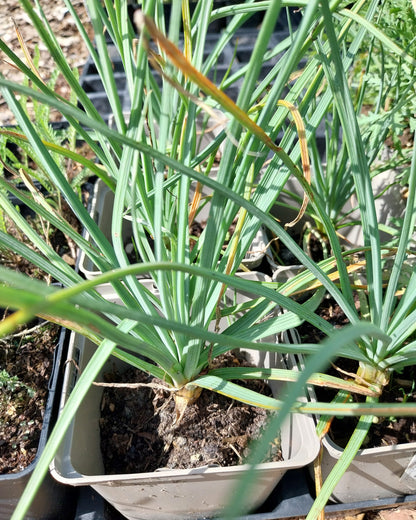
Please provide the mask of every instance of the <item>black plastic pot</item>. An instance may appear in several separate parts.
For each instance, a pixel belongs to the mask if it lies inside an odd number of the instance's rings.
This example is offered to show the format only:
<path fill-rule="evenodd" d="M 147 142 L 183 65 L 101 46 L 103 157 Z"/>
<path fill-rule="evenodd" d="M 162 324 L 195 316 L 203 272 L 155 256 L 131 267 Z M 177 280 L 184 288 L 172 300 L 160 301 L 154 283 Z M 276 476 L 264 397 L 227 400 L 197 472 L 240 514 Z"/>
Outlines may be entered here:
<path fill-rule="evenodd" d="M 35 215 L 34 211 L 32 210 L 23 202 L 17 197 L 9 193 L 8 197 L 11 203 L 16 207 L 18 207 L 21 214 L 25 219 L 29 217 L 33 218 Z M 48 194 L 43 186 L 37 181 L 33 182 L 35 188 L 44 195 Z M 24 183 L 17 183 L 16 188 L 28 194 L 30 193 Z"/>
<path fill-rule="evenodd" d="M 89 56 L 80 77 L 80 84 L 99 113 L 104 120 L 108 120 L 109 115 L 112 113 L 109 101 L 96 67 L 94 62 L 90 56 Z M 112 62 L 115 80 L 121 100 L 124 106 L 124 99 L 126 87 L 126 77 L 123 69 L 123 65 L 121 59 L 114 46 L 110 45 L 108 47 Z"/>
<path fill-rule="evenodd" d="M 48 436 L 52 428 L 56 415 L 59 398 L 62 373 L 65 346 L 65 331 L 61 331 L 59 342 L 55 349 L 53 367 L 49 382 L 49 392 L 43 420 L 43 424 L 36 457 L 30 465 L 18 473 L 0 475 L 0 520 L 9 520 L 32 473 L 46 444 Z M 58 483 L 48 474 L 45 478 L 24 520 L 70 520 L 74 518 L 77 502 L 77 495 L 74 489 Z"/>

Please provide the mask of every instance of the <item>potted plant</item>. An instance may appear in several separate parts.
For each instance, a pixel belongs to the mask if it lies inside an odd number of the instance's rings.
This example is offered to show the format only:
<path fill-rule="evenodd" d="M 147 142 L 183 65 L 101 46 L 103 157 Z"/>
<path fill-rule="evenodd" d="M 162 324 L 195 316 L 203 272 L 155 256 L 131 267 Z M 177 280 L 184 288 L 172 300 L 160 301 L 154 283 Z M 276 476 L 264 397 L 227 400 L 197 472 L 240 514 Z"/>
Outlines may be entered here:
<path fill-rule="evenodd" d="M 299 148 L 289 157 L 285 151 L 297 135 L 296 128 L 288 127 L 280 147 L 274 143 L 289 110 L 296 119 L 300 114 L 293 104 L 308 86 L 312 86 L 302 99 L 303 110 L 319 89 L 323 70 L 329 80 L 333 71 L 318 67 L 331 42 L 324 42 L 282 102 L 279 98 L 290 77 L 323 27 L 343 33 L 350 25 L 347 17 L 337 26 L 326 3 L 310 2 L 304 6 L 303 20 L 294 34 L 282 44 L 286 55 L 258 85 L 257 80 L 266 47 L 280 11 L 280 3 L 244 5 L 230 8 L 234 16 L 207 61 L 209 65 L 248 14 L 267 8 L 236 104 L 198 71 L 203 65 L 203 43 L 213 8 L 209 0 L 199 2 L 191 21 L 187 3 L 173 3 L 167 39 L 160 2 L 148 2 L 136 19 L 141 39 L 137 46 L 133 27 L 128 22 L 126 3 L 87 2 L 95 34 L 94 48 L 69 2 L 67 6 L 86 41 L 101 76 L 116 120 L 117 131 L 105 124 L 63 58 L 55 38 L 42 15 L 35 12 L 28 0 L 21 1 L 80 103 L 81 109 L 59 98 L 2 43 L 0 48 L 23 70 L 37 89 L 0 79 L 1 91 L 46 171 L 92 239 L 88 242 L 52 210 L 45 200 L 28 197 L 3 180 L 2 186 L 63 232 L 93 261 L 102 274 L 92 280 L 84 280 L 33 232 L 29 237 L 40 252 L 36 253 L 1 231 L 1 244 L 12 248 L 48 270 L 65 288 L 52 289 L 1 268 L 0 299 L 18 311 L 0 325 L 2 335 L 36 314 L 43 314 L 83 335 L 96 346 L 68 399 L 21 502 L 12 518 L 21 518 L 73 420 L 75 413 L 111 355 L 159 378 L 174 397 L 179 420 L 202 389 L 218 390 L 236 399 L 279 410 L 266 433 L 272 441 L 283 426 L 288 411 L 308 413 L 319 410 L 329 413 L 335 409 L 347 414 L 374 413 L 372 402 L 361 407 L 306 403 L 300 397 L 306 382 L 335 385 L 368 395 L 368 387 L 324 376 L 312 377 L 335 351 L 362 359 L 361 351 L 353 340 L 369 336 L 386 340 L 378 325 L 363 324 L 352 310 L 348 274 L 337 236 L 319 196 L 315 197 L 308 183 L 307 164 L 303 161 L 304 173 L 298 166 Z M 98 156 L 102 166 L 96 171 L 114 193 L 110 242 L 78 199 L 14 96 L 14 92 L 24 93 L 59 110 Z M 284 288 L 234 276 L 261 224 L 273 230 L 318 281 L 346 307 L 353 326 L 340 337 L 326 321 L 313 313 L 322 298 L 323 289 L 312 291 L 304 303 L 290 297 L 301 285 Z M 290 174 L 297 178 L 305 190 L 302 212 L 309 197 L 325 226 L 336 260 L 319 265 L 307 256 L 268 212 Z M 300 372 L 269 367 L 251 367 L 215 372 L 210 361 L 235 347 L 264 352 L 309 354 L 305 368 Z M 204 150 L 196 152 L 195 118 L 202 109 L 212 116 L 212 104 L 231 118 L 226 128 Z M 330 336 L 325 345 L 293 345 L 289 343 L 259 342 L 300 323 L 306 319 Z M 132 102 L 130 120 L 126 123 L 116 89 L 105 33 L 115 42 L 124 64 Z M 213 189 L 206 229 L 193 244 L 190 227 L 199 206 L 188 205 L 191 180 Z M 252 378 L 296 381 L 281 400 L 250 392 L 232 381 Z M 122 226 L 125 215 L 131 218 L 135 243 L 143 262 L 131 265 L 124 252 Z M 223 301 L 227 288 L 250 295 L 249 301 L 236 308 Z M 119 303 L 107 300 L 95 286 L 109 281 Z M 225 142 L 216 180 L 208 175 L 221 142 Z M 157 292 L 149 291 L 136 275 L 149 274 Z M 219 333 L 218 329 L 223 315 L 235 315 L 232 323 Z M 182 22 L 184 29 L 184 53 L 175 47 Z M 224 247 L 231 223 L 237 215 L 237 228 L 230 242 Z M 163 89 L 158 89 L 150 63 L 162 74 Z M 332 91 L 316 113 L 316 119 L 336 96 Z M 332 282 L 335 264 L 345 294 Z M 25 233 L 27 229 L 13 208 L 7 209 Z M 258 176 L 270 150 L 274 156 L 258 180 Z M 263 452 L 269 444 L 266 434 L 255 453 Z M 278 305 L 287 311 L 276 317 L 274 311 Z M 373 2 L 367 16 L 370 20 L 377 2 Z M 303 150 L 308 136 L 300 135 Z M 201 100 L 200 89 L 209 97 Z"/>
<path fill-rule="evenodd" d="M 323 64 L 327 71 L 332 64 L 334 73 L 327 76 L 333 90 L 338 113 L 342 113 L 341 122 L 351 162 L 356 170 L 354 176 L 355 192 L 359 201 L 364 240 L 364 250 L 365 256 L 362 260 L 365 299 L 357 309 L 337 298 L 337 302 L 352 323 L 364 319 L 376 325 L 386 334 L 385 340 L 364 340 L 360 345 L 362 359 L 354 358 L 358 363 L 357 374 L 349 372 L 349 377 L 353 377 L 374 390 L 374 395 L 366 400 L 376 403 L 375 408 L 385 406 L 381 404 L 384 389 L 391 379 L 406 366 L 413 365 L 414 300 L 414 254 L 411 247 L 414 230 L 415 201 L 413 195 L 408 199 L 401 229 L 397 234 L 394 248 L 390 249 L 390 244 L 383 244 L 377 231 L 377 217 L 366 156 L 362 141 L 351 137 L 359 134 L 357 118 L 340 60 L 341 53 L 333 33 L 328 25 L 328 38 L 332 50 L 329 59 L 322 54 Z M 318 496 L 307 518 L 316 518 L 319 512 L 331 495 L 336 501 L 346 501 L 393 496 L 414 492 L 412 473 L 414 442 L 406 445 L 366 449 L 360 449 L 369 432 L 374 417 L 363 416 L 347 440 L 345 448 L 336 447 L 329 437 L 325 436 L 321 466 L 317 464 L 317 469 L 322 471 L 326 479 L 321 489 L 318 482 Z M 416 158 L 414 150 L 408 178 L 409 188 L 413 193 L 416 170 Z M 332 418 L 326 415 L 319 420 L 318 431 L 324 437 Z M 340 402 L 349 398 L 346 393 L 340 392 L 333 402 Z M 340 285 L 345 294 L 354 287 L 354 282 Z M 349 268 L 352 273 L 359 265 L 352 260 Z M 413 61 L 408 55 L 406 60 Z M 328 15 L 325 20 L 330 23 Z"/>
<path fill-rule="evenodd" d="M 415 15 L 411 5 L 402 1 L 402 9 L 389 2 L 378 8 L 374 29 L 366 34 L 360 52 L 350 51 L 349 56 L 343 56 L 343 60 L 351 59 L 348 75 L 353 103 L 369 164 L 381 238 L 385 242 L 396 235 L 404 212 L 405 202 L 406 167 L 410 162 L 410 147 L 411 137 L 405 140 L 414 110 L 414 86 L 411 79 L 413 55 L 410 42 L 414 31 Z M 360 216 L 348 151 L 339 116 L 335 106 L 328 110 L 310 142 L 311 160 L 314 173 L 312 184 L 324 201 L 326 212 L 332 220 L 344 247 L 351 249 L 363 246 Z M 305 230 L 298 230 L 305 250 L 311 250 L 311 237 L 321 256 L 330 254 L 323 224 L 310 204 L 306 213 Z M 294 215 L 303 195 L 296 180 L 290 178 L 278 199 L 274 214 L 279 215 L 290 210 Z M 398 41 L 404 49 L 408 52 L 401 61 Z M 391 51 L 385 55 L 383 45 Z M 391 18 L 397 18 L 395 24 L 390 23 Z M 391 99 L 396 99 L 397 103 L 391 103 Z M 399 58 L 400 68 L 396 67 Z M 321 96 L 320 101 L 324 100 L 325 96 Z"/>
<path fill-rule="evenodd" d="M 72 485 L 90 485 L 127 518 L 178 518 L 218 514 L 229 502 L 234 492 L 236 481 L 248 468 L 243 464 L 220 467 L 215 463 L 215 454 L 208 424 L 202 423 L 204 443 L 199 441 L 200 450 L 207 443 L 211 464 L 192 464 L 192 458 L 187 461 L 188 469 L 167 468 L 156 471 L 132 471 L 115 474 L 108 473 L 108 467 L 113 464 L 113 457 L 108 455 L 114 453 L 115 446 L 112 441 L 107 452 L 100 450 L 100 437 L 102 446 L 106 442 L 102 428 L 104 417 L 100 417 L 100 410 L 109 397 L 107 392 L 103 398 L 106 382 L 105 373 L 123 373 L 130 366 L 124 362 L 109 360 L 100 372 L 96 380 L 101 382 L 89 391 L 77 413 L 62 447 L 58 452 L 51 467 L 52 475 L 61 482 Z M 245 500 L 247 509 L 254 509 L 263 502 L 287 470 L 304 466 L 306 460 L 314 458 L 318 447 L 313 429 L 310 423 L 311 417 L 295 414 L 291 419 L 283 424 L 278 439 L 282 450 L 282 460 L 266 462 L 258 465 L 252 487 Z M 69 363 L 63 390 L 62 407 L 69 396 L 71 387 L 83 371 L 96 348 L 92 342 L 76 334 L 71 336 L 69 358 L 77 361 L 77 365 Z M 255 366 L 284 369 L 288 367 L 279 356 L 246 350 L 245 354 Z M 153 452 L 158 441 L 158 434 L 152 428 L 148 430 L 143 425 L 143 408 L 137 424 L 140 430 L 138 439 L 151 433 L 154 439 Z M 228 289 L 225 296 L 228 301 L 239 304 L 249 301 L 249 296 Z M 108 301 L 117 301 L 118 297 L 109 285 L 100 288 Z M 186 431 L 178 423 L 178 430 L 169 429 L 168 437 L 174 432 L 179 439 L 186 439 Z M 224 434 L 217 418 L 215 429 L 212 433 L 216 438 Z M 139 448 L 138 459 L 149 464 L 149 459 L 143 457 L 144 446 Z M 244 279 L 260 280 L 261 276 L 255 273 L 247 273 Z M 279 387 L 270 381 L 275 396 L 279 396 Z M 131 452 L 128 456 L 130 467 L 134 467 L 133 456 Z M 132 425 L 121 427 L 122 432 L 131 431 Z M 137 390 L 133 390 L 132 403 L 137 400 Z M 227 319 L 222 318 L 220 328 L 226 327 Z M 202 412 L 199 406 L 198 418 L 202 422 Z M 126 417 L 122 413 L 117 422 Z M 173 460 L 173 449 L 168 459 Z M 148 285 L 149 280 L 143 280 L 144 285 Z M 110 422 L 115 426 L 110 412 Z M 233 406 L 234 414 L 239 407 Z M 197 450 L 192 457 L 199 456 Z M 153 490 L 149 496 L 149 486 Z M 273 337 L 264 340 L 274 341 Z M 132 382 L 130 374 L 127 381 Z M 120 403 L 117 408 L 125 406 Z"/>

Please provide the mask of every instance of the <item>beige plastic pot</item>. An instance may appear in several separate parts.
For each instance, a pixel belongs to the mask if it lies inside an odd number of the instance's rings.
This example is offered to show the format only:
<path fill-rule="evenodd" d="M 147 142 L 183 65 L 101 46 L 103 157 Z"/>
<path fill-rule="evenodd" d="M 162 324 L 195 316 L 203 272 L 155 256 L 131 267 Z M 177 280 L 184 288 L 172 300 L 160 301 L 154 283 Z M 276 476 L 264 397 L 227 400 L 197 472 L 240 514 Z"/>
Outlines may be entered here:
<path fill-rule="evenodd" d="M 416 493 L 416 442 L 411 443 L 360 450 L 351 464 L 337 485 L 331 498 L 332 502 L 347 503 L 395 497 Z M 343 450 L 333 442 L 327 435 L 323 440 L 323 450 L 322 468 L 323 476 L 325 479 L 342 454 Z"/>
<path fill-rule="evenodd" d="M 312 417 L 296 414 L 289 416 L 281 430 L 281 441 L 284 461 L 259 464 L 256 468 L 250 490 L 244 497 L 235 495 L 237 482 L 248 468 L 244 465 L 221 468 L 208 466 L 189 470 L 164 470 L 148 473 L 105 475 L 100 446 L 99 424 L 102 387 L 93 386 L 89 391 L 82 403 L 51 466 L 51 472 L 54 478 L 60 482 L 74 486 L 90 485 L 129 520 L 185 520 L 218 515 L 233 500 L 243 504 L 249 510 L 253 510 L 263 502 L 288 470 L 306 466 L 314 460 L 319 450 L 319 442 L 316 436 Z M 77 367 L 82 371 L 95 351 L 96 345 L 78 334 L 72 333 L 70 343 L 64 383 L 61 410 L 78 376 Z M 279 355 L 249 351 L 253 362 L 260 366 L 284 366 L 286 361 Z M 99 381 L 105 372 L 116 365 L 120 371 L 127 367 L 117 359 L 110 359 L 100 374 Z M 109 285 L 100 289 L 110 301 L 118 301 Z M 276 382 L 269 382 L 273 392 L 276 396 L 280 389 Z M 151 280 L 142 280 L 150 288 Z M 239 295 L 239 301 L 246 299 L 245 295 Z M 248 277 L 256 276 L 253 272 Z"/>
<path fill-rule="evenodd" d="M 389 226 L 396 229 L 398 234 L 400 230 L 394 219 L 403 218 L 405 210 L 406 203 L 402 192 L 403 188 L 397 181 L 399 171 L 395 169 L 390 169 L 379 174 L 372 179 L 373 192 L 375 199 L 375 208 L 379 225 Z M 355 194 L 343 209 L 343 213 L 349 216 L 344 220 L 348 223 L 358 221 L 358 224 L 342 228 L 338 231 L 347 239 L 346 245 L 352 248 L 357 247 L 362 247 L 364 243 L 362 228 L 360 223 L 361 215 L 358 209 L 353 209 L 358 207 L 358 201 Z M 392 239 L 390 234 L 380 230 L 380 238 L 383 243 Z"/>

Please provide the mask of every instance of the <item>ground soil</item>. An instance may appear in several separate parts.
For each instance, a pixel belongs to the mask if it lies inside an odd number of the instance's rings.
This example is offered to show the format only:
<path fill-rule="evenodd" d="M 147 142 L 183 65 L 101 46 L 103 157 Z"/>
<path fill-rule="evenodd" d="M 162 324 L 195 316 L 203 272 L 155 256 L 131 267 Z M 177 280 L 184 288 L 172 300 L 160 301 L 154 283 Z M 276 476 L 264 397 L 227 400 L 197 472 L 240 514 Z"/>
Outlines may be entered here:
<path fill-rule="evenodd" d="M 101 446 L 107 474 L 145 472 L 154 471 L 159 468 L 184 469 L 209 465 L 228 466 L 242 463 L 248 454 L 250 441 L 259 437 L 267 423 L 268 414 L 265 410 L 249 406 L 216 393 L 204 390 L 196 402 L 188 406 L 182 419 L 177 422 L 174 401 L 171 394 L 163 390 L 164 386 L 162 382 L 149 377 L 141 371 L 130 369 L 123 374 L 115 373 L 107 374 L 111 382 L 140 383 L 145 385 L 154 384 L 156 388 L 145 386 L 133 389 L 106 388 L 103 394 L 100 425 L 101 429 Z M 233 353 L 222 358 L 222 366 L 248 366 L 241 355 Z M 262 393 L 270 395 L 270 389 L 261 381 L 251 381 L 242 385 Z M 279 437 L 270 447 L 268 460 L 281 460 Z"/>
<path fill-rule="evenodd" d="M 47 81 L 54 70 L 54 66 L 47 49 L 40 41 L 35 29 L 20 4 L 19 0 L 0 0 L 0 17 L 2 25 L 1 37 L 6 44 L 26 63 L 23 51 L 20 46 L 15 28 L 16 24 L 31 55 L 34 56 L 35 45 L 39 45 L 39 72 L 43 80 Z M 71 16 L 62 0 L 56 0 L 52 2 L 46 0 L 39 1 L 63 51 L 69 65 L 81 71 L 88 55 L 88 51 L 80 38 Z M 21 72 L 12 67 L 7 59 L 0 55 L 0 72 L 8 79 L 20 82 L 23 76 Z M 4 99 L 0 95 L 0 127 L 16 123 L 14 117 L 7 107 Z M 88 33 L 92 35 L 83 0 L 73 0 L 72 3 Z M 70 90 L 65 81 L 59 76 L 55 88 L 56 92 L 65 98 L 69 98 Z M 56 120 L 61 120 L 61 115 L 56 113 L 52 118 Z"/>

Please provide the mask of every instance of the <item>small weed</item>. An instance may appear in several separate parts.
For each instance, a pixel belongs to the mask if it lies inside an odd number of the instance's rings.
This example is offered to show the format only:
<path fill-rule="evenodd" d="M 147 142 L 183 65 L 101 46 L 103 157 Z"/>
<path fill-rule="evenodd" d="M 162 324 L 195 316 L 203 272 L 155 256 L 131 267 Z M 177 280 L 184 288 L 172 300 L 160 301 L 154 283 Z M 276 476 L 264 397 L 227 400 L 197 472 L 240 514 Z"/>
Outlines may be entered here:
<path fill-rule="evenodd" d="M 34 397 L 36 392 L 31 388 L 20 380 L 17 376 L 11 376 L 4 368 L 0 372 L 0 386 L 2 391 L 9 394 L 13 393 L 22 389 L 26 390 L 29 396 L 30 397 Z"/>

